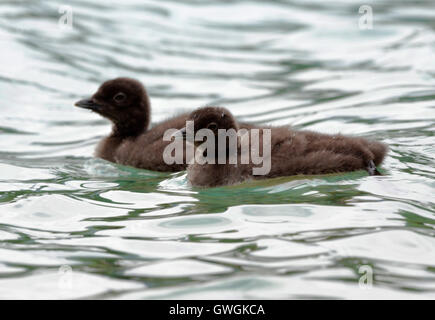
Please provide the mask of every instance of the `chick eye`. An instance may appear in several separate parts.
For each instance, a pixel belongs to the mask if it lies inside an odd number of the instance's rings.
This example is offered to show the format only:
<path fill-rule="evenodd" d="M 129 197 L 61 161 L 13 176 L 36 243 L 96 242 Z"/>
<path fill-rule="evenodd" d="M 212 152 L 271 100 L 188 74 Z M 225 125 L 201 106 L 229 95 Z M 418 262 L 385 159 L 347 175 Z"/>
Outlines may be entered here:
<path fill-rule="evenodd" d="M 122 93 L 124 92 L 120 92 L 116 94 L 113 98 L 116 102 L 121 102 L 125 100 L 126 98 L 126 94 Z"/>
<path fill-rule="evenodd" d="M 214 122 L 211 123 L 206 127 L 211 130 L 216 130 L 217 128 L 217 124 Z"/>

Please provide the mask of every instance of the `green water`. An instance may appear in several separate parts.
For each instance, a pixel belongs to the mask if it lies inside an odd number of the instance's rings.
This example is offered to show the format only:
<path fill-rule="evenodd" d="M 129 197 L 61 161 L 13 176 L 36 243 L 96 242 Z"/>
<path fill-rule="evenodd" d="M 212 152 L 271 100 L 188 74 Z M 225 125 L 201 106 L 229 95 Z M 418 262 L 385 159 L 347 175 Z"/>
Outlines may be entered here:
<path fill-rule="evenodd" d="M 374 10 L 373 30 L 359 30 L 359 1 L 150 1 L 128 0 L 121 3 L 84 0 L 69 1 L 73 14 L 72 30 L 58 28 L 59 8 L 64 1 L 0 1 L 0 298 L 101 298 L 124 299 L 181 298 L 193 299 L 252 298 L 298 299 L 303 298 L 435 298 L 435 146 L 435 7 L 432 1 L 366 1 Z M 144 82 L 151 96 L 154 123 L 176 113 L 208 104 L 224 105 L 243 121 L 284 125 L 330 133 L 353 134 L 386 142 L 391 150 L 381 170 L 386 174 L 381 177 L 369 177 L 363 172 L 323 176 L 278 178 L 213 189 L 198 189 L 188 186 L 185 172 L 165 174 L 115 165 L 92 157 L 95 145 L 110 129 L 109 123 L 95 114 L 73 107 L 73 102 L 94 92 L 102 81 L 118 76 L 131 76 Z M 366 267 L 372 269 L 372 286 L 360 281 Z"/>

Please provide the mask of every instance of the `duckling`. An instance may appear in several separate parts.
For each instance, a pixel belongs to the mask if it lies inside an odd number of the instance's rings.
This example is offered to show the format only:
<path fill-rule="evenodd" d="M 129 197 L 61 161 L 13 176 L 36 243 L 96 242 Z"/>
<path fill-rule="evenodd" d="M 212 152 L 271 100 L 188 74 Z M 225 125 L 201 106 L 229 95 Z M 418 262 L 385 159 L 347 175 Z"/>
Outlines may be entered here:
<path fill-rule="evenodd" d="M 162 140 L 164 132 L 170 128 L 182 128 L 189 114 L 182 114 L 163 122 L 148 130 L 150 122 L 150 101 L 145 88 L 140 82 L 134 79 L 121 77 L 104 82 L 91 98 L 80 100 L 74 104 L 78 107 L 88 109 L 106 118 L 112 122 L 112 132 L 100 141 L 95 150 L 95 156 L 111 162 L 157 171 L 179 171 L 184 170 L 186 166 L 178 164 L 166 165 L 161 155 L 168 142 Z"/>
<path fill-rule="evenodd" d="M 129 78 L 121 77 L 104 82 L 91 98 L 78 101 L 75 106 L 90 110 L 106 118 L 112 122 L 112 132 L 100 141 L 95 151 L 95 156 L 112 162 L 144 169 L 166 172 L 173 172 L 185 170 L 187 166 L 185 161 L 181 164 L 166 164 L 163 158 L 163 151 L 170 141 L 163 141 L 163 136 L 167 129 L 179 129 L 185 126 L 190 113 L 183 113 L 160 123 L 149 129 L 151 108 L 149 99 L 146 89 L 139 81 Z M 254 127 L 248 124 L 241 124 L 242 127 Z"/>
<path fill-rule="evenodd" d="M 214 153 L 215 161 L 201 164 L 196 161 L 188 166 L 187 175 L 189 182 L 194 186 L 210 187 L 234 184 L 250 179 L 257 179 L 306 174 L 321 174 L 367 170 L 370 175 L 381 175 L 375 166 L 381 164 L 387 152 L 387 146 L 382 143 L 355 137 L 348 137 L 341 135 L 330 135 L 309 131 L 297 131 L 287 127 L 267 127 L 270 131 L 270 169 L 265 175 L 254 175 L 253 170 L 256 166 L 251 159 L 247 164 L 240 160 L 243 153 L 240 141 L 256 128 L 248 128 L 242 136 L 238 138 L 236 153 L 231 155 L 231 151 L 226 145 L 224 155 L 227 159 L 226 163 L 218 162 L 219 150 L 217 146 Z M 219 129 L 231 130 L 229 129 L 239 130 L 239 126 L 232 115 L 227 109 L 220 107 L 205 107 L 196 110 L 189 115 L 188 120 L 194 121 L 193 129 L 195 134 L 202 129 L 210 129 L 213 133 L 215 147 L 218 143 Z M 264 155 L 265 148 L 268 137 L 263 127 L 259 132 L 259 151 Z M 229 156 L 236 156 L 237 164 L 230 164 Z M 199 142 L 195 141 L 195 150 L 201 149 Z M 253 140 L 248 140 L 249 146 L 253 149 Z M 185 138 L 186 127 L 180 130 Z"/>

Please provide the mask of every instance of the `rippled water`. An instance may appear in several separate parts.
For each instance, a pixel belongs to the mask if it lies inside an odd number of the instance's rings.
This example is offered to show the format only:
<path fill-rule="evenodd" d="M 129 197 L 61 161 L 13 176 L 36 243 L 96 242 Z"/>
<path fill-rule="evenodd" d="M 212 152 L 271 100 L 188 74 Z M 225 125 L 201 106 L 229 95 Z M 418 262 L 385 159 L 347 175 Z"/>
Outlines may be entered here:
<path fill-rule="evenodd" d="M 291 1 L 99 1 L 79 0 L 67 1 L 73 10 L 73 30 L 58 28 L 59 8 L 65 1 L 1 1 L 0 6 L 0 133 L 0 298 L 427 298 L 435 298 L 435 170 L 434 166 L 435 78 L 435 7 L 432 1 L 366 1 L 373 6 L 374 30 L 358 29 L 360 1 L 295 0 Z M 92 93 L 102 81 L 118 76 L 131 76 L 145 82 L 152 99 L 154 123 L 174 113 L 211 103 L 226 106 L 242 120 L 262 123 L 283 124 L 330 133 L 354 134 L 384 141 L 392 148 L 382 169 L 386 176 L 369 178 L 364 172 L 324 176 L 273 179 L 214 189 L 196 189 L 188 186 L 185 173 L 165 174 L 114 165 L 91 157 L 97 141 L 111 129 L 107 121 L 96 115 L 73 107 L 73 102 Z M 366 267 L 373 268 L 373 287 L 358 284 Z"/>

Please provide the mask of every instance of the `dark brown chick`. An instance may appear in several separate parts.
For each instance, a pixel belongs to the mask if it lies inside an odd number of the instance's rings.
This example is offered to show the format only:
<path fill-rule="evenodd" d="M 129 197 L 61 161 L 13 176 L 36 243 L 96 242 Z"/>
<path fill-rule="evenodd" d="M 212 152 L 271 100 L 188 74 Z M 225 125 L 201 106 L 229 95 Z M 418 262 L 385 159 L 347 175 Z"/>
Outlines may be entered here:
<path fill-rule="evenodd" d="M 268 127 L 271 131 L 271 168 L 267 174 L 255 176 L 252 172 L 253 167 L 259 167 L 251 162 L 242 165 L 240 160 L 241 152 L 239 144 L 237 150 L 238 164 L 218 164 L 217 157 L 215 164 L 201 164 L 195 163 L 188 166 L 188 179 L 192 185 L 210 187 L 238 183 L 248 179 L 258 179 L 305 174 L 321 174 L 367 170 L 370 175 L 380 175 L 375 166 L 381 164 L 387 152 L 387 147 L 382 143 L 354 137 L 348 137 L 340 135 L 329 135 L 308 131 L 295 131 L 288 127 Z M 215 107 L 206 107 L 193 111 L 187 120 L 194 120 L 194 133 L 201 129 L 211 129 L 217 142 L 218 129 L 239 129 L 237 122 L 227 109 Z M 262 152 L 264 132 L 260 129 L 260 155 Z M 251 133 L 253 128 L 249 128 L 247 133 Z"/>

